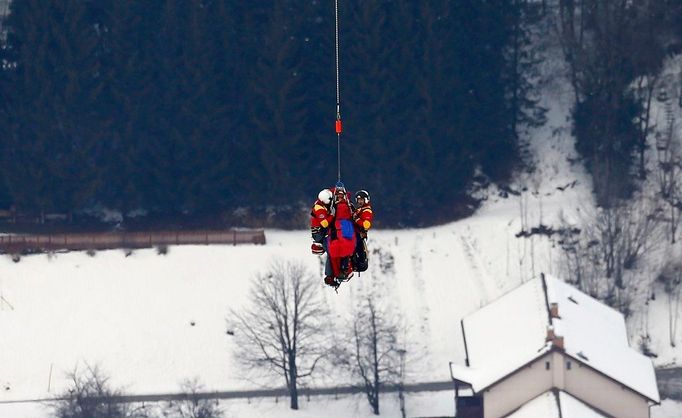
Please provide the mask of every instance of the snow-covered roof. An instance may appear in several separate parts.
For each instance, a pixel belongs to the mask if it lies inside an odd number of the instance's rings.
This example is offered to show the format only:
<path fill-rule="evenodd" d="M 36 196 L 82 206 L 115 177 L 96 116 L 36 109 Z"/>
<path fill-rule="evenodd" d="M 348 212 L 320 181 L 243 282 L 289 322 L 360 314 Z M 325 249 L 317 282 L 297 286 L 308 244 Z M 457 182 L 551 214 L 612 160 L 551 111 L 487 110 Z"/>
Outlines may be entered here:
<path fill-rule="evenodd" d="M 562 391 L 548 391 L 530 401 L 514 412 L 508 415 L 506 418 L 604 418 L 608 417 L 567 393 Z"/>
<path fill-rule="evenodd" d="M 548 316 L 545 306 L 545 297 L 541 282 L 537 280 L 528 282 L 464 319 L 468 357 L 472 367 L 486 366 L 495 363 L 509 364 L 522 362 L 520 366 L 529 360 L 529 352 L 534 357 L 537 352 L 545 346 L 545 340 Z M 504 350 L 500 350 L 500 345 L 504 345 Z"/>
<path fill-rule="evenodd" d="M 563 337 L 563 352 L 653 401 L 660 402 L 652 360 L 629 347 L 623 315 L 562 281 L 551 276 L 544 276 L 527 282 L 486 306 L 463 319 L 462 324 L 470 367 L 451 365 L 451 372 L 456 379 L 469 383 L 477 392 L 488 387 L 547 352 L 553 347 L 547 341 L 547 330 L 551 325 L 556 336 Z M 559 318 L 550 318 L 549 306 L 555 302 L 558 306 Z"/>
<path fill-rule="evenodd" d="M 463 319 L 463 325 L 469 367 L 451 366 L 455 377 L 472 385 L 473 389 L 477 392 L 489 386 L 513 371 L 525 365 L 540 354 L 549 350 L 550 346 L 545 342 L 548 314 L 545 305 L 545 294 L 540 280 L 531 280 Z"/>
<path fill-rule="evenodd" d="M 549 303 L 557 303 L 560 319 L 552 319 L 556 334 L 564 337 L 564 352 L 628 387 L 656 402 L 660 401 L 652 360 L 633 349 L 629 346 L 624 318 L 622 314 L 560 280 L 546 275 L 547 293 Z"/>

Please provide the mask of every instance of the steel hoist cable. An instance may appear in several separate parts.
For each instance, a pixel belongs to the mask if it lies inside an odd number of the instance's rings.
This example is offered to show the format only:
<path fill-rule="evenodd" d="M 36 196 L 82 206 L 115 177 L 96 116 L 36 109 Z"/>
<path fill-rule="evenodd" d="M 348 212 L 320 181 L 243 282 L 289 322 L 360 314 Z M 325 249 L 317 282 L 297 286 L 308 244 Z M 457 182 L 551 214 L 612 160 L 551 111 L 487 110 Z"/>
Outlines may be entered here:
<path fill-rule="evenodd" d="M 339 53 L 339 35 L 338 0 L 335 0 L 335 52 L 336 86 L 336 119 L 335 128 L 337 135 L 337 153 L 338 175 L 338 181 L 341 182 L 341 141 L 340 141 L 342 130 L 342 126 L 340 106 L 340 76 Z"/>

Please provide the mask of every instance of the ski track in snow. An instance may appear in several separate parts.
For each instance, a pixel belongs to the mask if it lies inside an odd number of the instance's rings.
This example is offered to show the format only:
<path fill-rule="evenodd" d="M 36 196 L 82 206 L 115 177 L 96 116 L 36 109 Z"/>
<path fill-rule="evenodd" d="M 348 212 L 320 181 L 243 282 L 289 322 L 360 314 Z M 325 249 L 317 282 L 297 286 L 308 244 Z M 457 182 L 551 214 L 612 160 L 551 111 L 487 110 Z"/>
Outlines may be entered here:
<path fill-rule="evenodd" d="M 417 308 L 417 312 L 419 313 L 419 331 L 424 341 L 428 341 L 430 338 L 430 326 L 428 320 L 430 315 L 430 311 L 425 294 L 426 283 L 423 276 L 422 245 L 423 237 L 420 233 L 415 239 L 413 244 L 411 260 L 412 268 L 412 282 L 415 292 Z"/>
<path fill-rule="evenodd" d="M 469 230 L 469 235 L 464 238 L 467 244 L 471 250 L 477 264 L 485 276 L 485 283 L 494 283 L 496 290 L 495 294 L 491 295 L 489 291 L 489 296 L 496 297 L 502 294 L 506 288 L 506 285 L 502 275 L 491 272 L 489 268 L 490 263 L 488 263 L 483 258 L 484 252 L 479 247 L 478 241 L 474 235 Z"/>
<path fill-rule="evenodd" d="M 472 275 L 470 278 L 475 284 L 476 288 L 478 289 L 480 305 L 482 306 L 486 304 L 490 301 L 490 293 L 485 284 L 486 283 L 485 276 L 475 254 L 475 250 L 471 245 L 467 238 L 462 234 L 460 232 L 459 237 L 460 246 L 467 262 L 468 262 Z"/>

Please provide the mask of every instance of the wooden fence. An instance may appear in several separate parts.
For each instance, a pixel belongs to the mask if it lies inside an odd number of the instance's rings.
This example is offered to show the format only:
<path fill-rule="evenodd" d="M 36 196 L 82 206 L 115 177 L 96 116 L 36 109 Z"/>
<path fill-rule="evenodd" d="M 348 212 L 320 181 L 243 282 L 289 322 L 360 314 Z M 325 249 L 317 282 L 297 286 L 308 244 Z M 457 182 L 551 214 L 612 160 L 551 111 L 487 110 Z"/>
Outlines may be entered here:
<path fill-rule="evenodd" d="M 34 235 L 10 235 L 0 236 L 0 253 L 9 253 L 13 254 L 65 250 L 98 250 L 124 248 L 122 249 L 145 248 L 172 245 L 197 245 L 226 244 L 230 245 L 245 244 L 265 244 L 265 235 L 263 229 L 251 230 L 247 229 L 243 230 L 233 230 L 158 231 L 150 232 L 106 232 L 84 233 L 69 233 Z"/>

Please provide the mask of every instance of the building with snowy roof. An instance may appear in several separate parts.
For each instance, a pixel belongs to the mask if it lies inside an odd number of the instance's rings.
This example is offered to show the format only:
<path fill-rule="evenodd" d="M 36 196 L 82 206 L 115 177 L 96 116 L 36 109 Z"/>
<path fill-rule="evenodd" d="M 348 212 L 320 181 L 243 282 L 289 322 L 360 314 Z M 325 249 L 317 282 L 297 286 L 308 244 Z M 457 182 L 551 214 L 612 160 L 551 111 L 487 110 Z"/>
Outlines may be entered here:
<path fill-rule="evenodd" d="M 652 361 L 629 346 L 624 318 L 622 314 L 562 281 L 549 276 L 542 276 L 527 282 L 460 321 L 466 354 L 466 366 L 450 364 L 451 373 L 456 389 L 458 418 L 494 418 L 498 417 L 531 418 L 537 417 L 586 418 L 597 417 L 648 418 L 651 405 L 658 404 L 660 400 Z"/>

